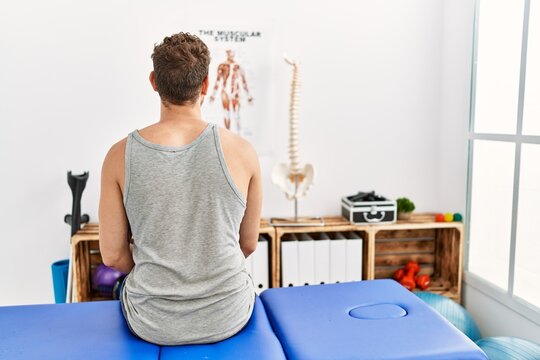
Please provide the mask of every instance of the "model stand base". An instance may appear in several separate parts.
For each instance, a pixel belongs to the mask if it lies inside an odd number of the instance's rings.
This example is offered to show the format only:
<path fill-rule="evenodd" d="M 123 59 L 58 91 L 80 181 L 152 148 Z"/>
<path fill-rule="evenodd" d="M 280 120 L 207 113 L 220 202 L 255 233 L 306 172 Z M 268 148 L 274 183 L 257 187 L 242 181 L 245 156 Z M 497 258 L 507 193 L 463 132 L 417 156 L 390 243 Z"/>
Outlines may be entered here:
<path fill-rule="evenodd" d="M 270 226 L 283 227 L 298 227 L 321 226 L 326 226 L 322 217 L 294 217 L 290 218 L 270 218 Z"/>

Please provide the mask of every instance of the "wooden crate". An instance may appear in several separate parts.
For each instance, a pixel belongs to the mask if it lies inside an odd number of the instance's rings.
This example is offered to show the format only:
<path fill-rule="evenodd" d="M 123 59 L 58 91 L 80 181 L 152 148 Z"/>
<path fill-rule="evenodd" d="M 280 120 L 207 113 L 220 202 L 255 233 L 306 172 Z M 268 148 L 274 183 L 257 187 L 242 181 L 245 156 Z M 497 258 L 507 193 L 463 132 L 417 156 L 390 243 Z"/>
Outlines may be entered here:
<path fill-rule="evenodd" d="M 101 300 L 110 300 L 110 298 L 103 297 L 93 290 L 91 284 L 91 278 L 93 271 L 98 265 L 102 263 L 102 259 L 99 250 L 99 225 L 91 223 L 85 226 L 72 237 L 71 242 L 73 265 L 73 282 L 72 287 L 73 297 L 72 302 L 79 302 Z"/>
<path fill-rule="evenodd" d="M 99 225 L 95 223 L 87 224 L 72 237 L 71 242 L 71 247 L 73 263 L 73 268 L 72 272 L 73 280 L 72 288 L 73 296 L 73 302 L 80 302 L 104 300 L 111 300 L 111 298 L 104 297 L 92 289 L 91 282 L 92 273 L 98 265 L 103 263 L 99 248 Z M 269 263 L 272 269 L 275 265 L 274 249 L 276 241 L 274 227 L 270 226 L 266 219 L 261 219 L 260 226 L 260 234 L 266 238 L 269 242 Z M 269 271 L 270 275 L 273 272 Z"/>
<path fill-rule="evenodd" d="M 437 223 L 429 220 L 416 218 L 412 221 L 404 222 L 388 225 L 372 226 L 369 233 L 374 242 L 374 250 L 372 254 L 374 269 L 373 273 L 375 279 L 386 278 L 392 278 L 394 271 L 402 267 L 409 261 L 417 261 L 421 268 L 420 273 L 431 275 L 431 284 L 427 291 L 431 291 L 451 298 L 457 302 L 461 302 L 463 227 L 462 223 Z"/>
<path fill-rule="evenodd" d="M 275 261 L 272 271 L 272 287 L 278 287 L 282 286 L 281 281 L 282 276 L 281 261 L 281 242 L 283 238 L 293 234 L 298 234 L 302 233 L 311 234 L 312 238 L 314 233 L 319 233 L 345 232 L 354 231 L 363 238 L 363 259 L 362 264 L 363 268 L 362 275 L 364 279 L 368 279 L 373 278 L 372 271 L 373 267 L 370 261 L 369 255 L 372 251 L 373 244 L 369 240 L 366 226 L 362 228 L 351 224 L 349 221 L 342 217 L 338 216 L 334 217 L 327 217 L 323 218 L 325 226 L 288 227 L 284 226 L 276 227 L 274 255 Z"/>

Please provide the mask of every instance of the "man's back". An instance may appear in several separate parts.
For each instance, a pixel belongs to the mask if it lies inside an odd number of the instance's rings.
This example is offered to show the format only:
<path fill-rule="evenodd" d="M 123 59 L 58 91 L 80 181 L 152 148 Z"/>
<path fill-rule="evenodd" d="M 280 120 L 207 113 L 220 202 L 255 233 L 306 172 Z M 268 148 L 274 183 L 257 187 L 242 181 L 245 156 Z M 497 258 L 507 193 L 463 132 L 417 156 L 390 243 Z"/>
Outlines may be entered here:
<path fill-rule="evenodd" d="M 239 242 L 240 227 L 246 206 L 246 198 L 234 181 L 222 151 L 220 131 L 214 124 L 208 124 L 202 132 L 188 143 L 177 141 L 171 146 L 170 134 L 158 124 L 140 132 L 135 131 L 126 139 L 125 154 L 125 170 L 123 196 L 126 213 L 134 238 L 133 257 L 135 266 L 126 279 L 122 294 L 123 311 L 132 331 L 146 340 L 165 345 L 214 342 L 232 336 L 248 321 L 253 307 L 254 293 L 252 281 L 245 269 L 244 258 Z M 248 183 L 249 169 L 242 168 L 242 164 L 233 162 L 238 169 L 235 177 Z"/>
<path fill-rule="evenodd" d="M 232 179 L 240 191 L 244 198 L 247 198 L 250 181 L 257 169 L 258 165 L 257 156 L 248 142 L 239 136 L 223 128 L 219 128 L 219 134 L 226 164 L 230 172 Z M 165 124 L 157 123 L 149 126 L 138 131 L 141 137 L 147 140 L 151 143 L 167 146 L 180 147 L 190 143 L 200 135 L 206 127 L 206 123 L 201 121 L 194 124 Z M 117 175 L 117 180 L 123 193 L 124 191 L 124 157 L 127 139 L 125 138 L 111 148 L 112 155 L 111 161 L 115 167 L 119 169 Z"/>
<path fill-rule="evenodd" d="M 240 231 L 240 244 L 246 257 L 255 250 L 258 237 L 258 231 L 262 201 L 262 187 L 260 175 L 260 169 L 257 155 L 251 144 L 239 136 L 223 128 L 216 128 L 219 132 L 221 147 L 226 165 L 233 182 L 244 199 L 247 199 L 247 205 Z M 208 124 L 202 121 L 192 121 L 180 124 L 158 123 L 149 126 L 138 131 L 141 137 L 152 143 L 166 146 L 179 147 L 190 143 L 202 133 Z M 125 155 L 127 139 L 126 137 L 111 147 L 104 164 L 104 171 L 108 168 L 107 174 L 102 174 L 110 176 L 109 182 L 119 188 L 122 198 L 125 192 Z"/>

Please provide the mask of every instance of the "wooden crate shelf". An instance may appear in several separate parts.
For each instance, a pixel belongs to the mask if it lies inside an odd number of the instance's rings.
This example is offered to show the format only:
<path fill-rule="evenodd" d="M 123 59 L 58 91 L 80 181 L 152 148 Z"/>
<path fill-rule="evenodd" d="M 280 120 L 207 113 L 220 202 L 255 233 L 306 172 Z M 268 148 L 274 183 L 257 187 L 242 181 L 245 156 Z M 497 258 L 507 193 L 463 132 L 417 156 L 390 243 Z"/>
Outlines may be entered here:
<path fill-rule="evenodd" d="M 72 237 L 71 242 L 71 247 L 73 263 L 72 274 L 73 278 L 72 293 L 72 302 L 80 302 L 98 300 L 107 300 L 92 290 L 91 283 L 91 275 L 96 266 L 103 262 L 99 250 L 99 229 L 97 224 L 87 224 Z"/>
<path fill-rule="evenodd" d="M 363 270 L 362 272 L 364 281 L 373 277 L 372 272 L 373 267 L 370 261 L 370 257 L 366 255 L 371 252 L 372 245 L 369 241 L 366 229 L 361 228 L 352 224 L 343 217 L 327 217 L 323 218 L 325 226 L 312 226 L 298 227 L 292 226 L 288 227 L 284 226 L 275 227 L 275 233 L 276 245 L 274 249 L 276 261 L 275 266 L 272 270 L 272 287 L 280 287 L 282 275 L 281 262 L 281 243 L 283 238 L 291 234 L 307 234 L 314 238 L 316 233 L 337 233 L 356 232 L 363 240 Z"/>
<path fill-rule="evenodd" d="M 325 226 L 299 227 L 271 226 L 267 220 L 262 219 L 260 225 L 260 233 L 269 241 L 270 287 L 277 287 L 281 286 L 281 239 L 289 234 L 305 233 L 315 238 L 319 233 L 354 232 L 363 239 L 363 251 L 362 272 L 364 280 L 391 278 L 395 270 L 412 260 L 420 262 L 421 272 L 431 276 L 431 285 L 428 290 L 451 298 L 461 303 L 462 262 L 463 254 L 463 224 L 454 222 L 446 223 L 434 222 L 434 214 L 421 214 L 415 216 L 409 221 L 399 221 L 393 224 L 369 225 L 354 225 L 341 217 L 325 217 Z M 73 277 L 73 301 L 88 301 L 105 299 L 92 291 L 90 279 L 93 269 L 102 262 L 98 244 L 99 236 L 99 228 L 97 224 L 88 224 L 72 237 Z"/>
<path fill-rule="evenodd" d="M 407 222 L 399 222 L 395 224 L 387 225 L 371 226 L 369 231 L 374 243 L 374 250 L 372 254 L 374 267 L 374 278 L 392 278 L 394 271 L 403 266 L 409 261 L 417 261 L 420 266 L 420 273 L 431 275 L 431 284 L 427 291 L 431 291 L 451 298 L 457 302 L 461 302 L 462 261 L 463 253 L 463 225 L 457 222 L 443 223 L 434 222 L 429 218 L 422 218 Z"/>

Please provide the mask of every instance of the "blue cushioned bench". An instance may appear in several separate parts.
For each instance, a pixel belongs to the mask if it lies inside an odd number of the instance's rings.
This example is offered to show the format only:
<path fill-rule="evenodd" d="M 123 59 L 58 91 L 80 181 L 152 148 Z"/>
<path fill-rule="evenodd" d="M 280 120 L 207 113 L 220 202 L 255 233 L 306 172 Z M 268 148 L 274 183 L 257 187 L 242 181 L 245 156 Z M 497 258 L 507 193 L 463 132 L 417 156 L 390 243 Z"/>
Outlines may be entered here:
<path fill-rule="evenodd" d="M 133 336 L 129 330 L 125 321 L 118 301 L 103 301 L 71 304 L 37 305 L 5 307 L 0 307 L 0 360 L 44 360 L 129 359 L 154 360 L 159 359 L 160 346 L 148 343 Z"/>
<path fill-rule="evenodd" d="M 226 360 L 252 359 L 261 360 L 284 360 L 286 359 L 279 341 L 275 336 L 269 322 L 263 305 L 259 297 L 257 297 L 254 309 L 251 318 L 245 327 L 236 335 L 224 341 L 212 344 L 202 345 L 166 346 L 162 347 L 160 359 L 165 360 L 198 359 L 221 359 Z"/>
<path fill-rule="evenodd" d="M 67 304 L 0 307 L 0 360 L 35 360 L 39 359 L 62 360 L 87 360 L 106 359 L 116 360 L 129 359 L 146 360 L 169 359 L 244 359 L 279 360 L 285 359 L 280 342 L 274 335 L 261 300 L 257 297 L 252 316 L 242 331 L 233 337 L 222 342 L 211 344 L 169 347 L 165 346 L 161 347 L 144 341 L 132 335 L 123 317 L 119 301 L 107 301 Z"/>
<path fill-rule="evenodd" d="M 467 337 L 420 299 L 393 280 L 377 280 L 370 281 L 312 286 L 269 289 L 260 294 L 275 332 L 282 344 L 287 358 L 291 360 L 305 360 L 348 359 L 367 360 L 380 359 L 427 360 L 439 359 L 486 360 L 485 354 Z"/>
<path fill-rule="evenodd" d="M 100 359 L 142 359 L 146 360 L 215 359 L 307 360 L 328 359 L 342 360 L 349 359 L 439 359 L 486 360 L 484 353 L 470 340 L 414 295 L 391 280 L 370 281 L 266 290 L 256 302 L 252 317 L 243 330 L 229 339 L 214 344 L 159 347 L 141 340 L 131 334 L 122 315 L 119 302 L 115 301 L 69 304 L 0 307 L 0 359 L 20 360 L 35 359 L 73 360 Z"/>

